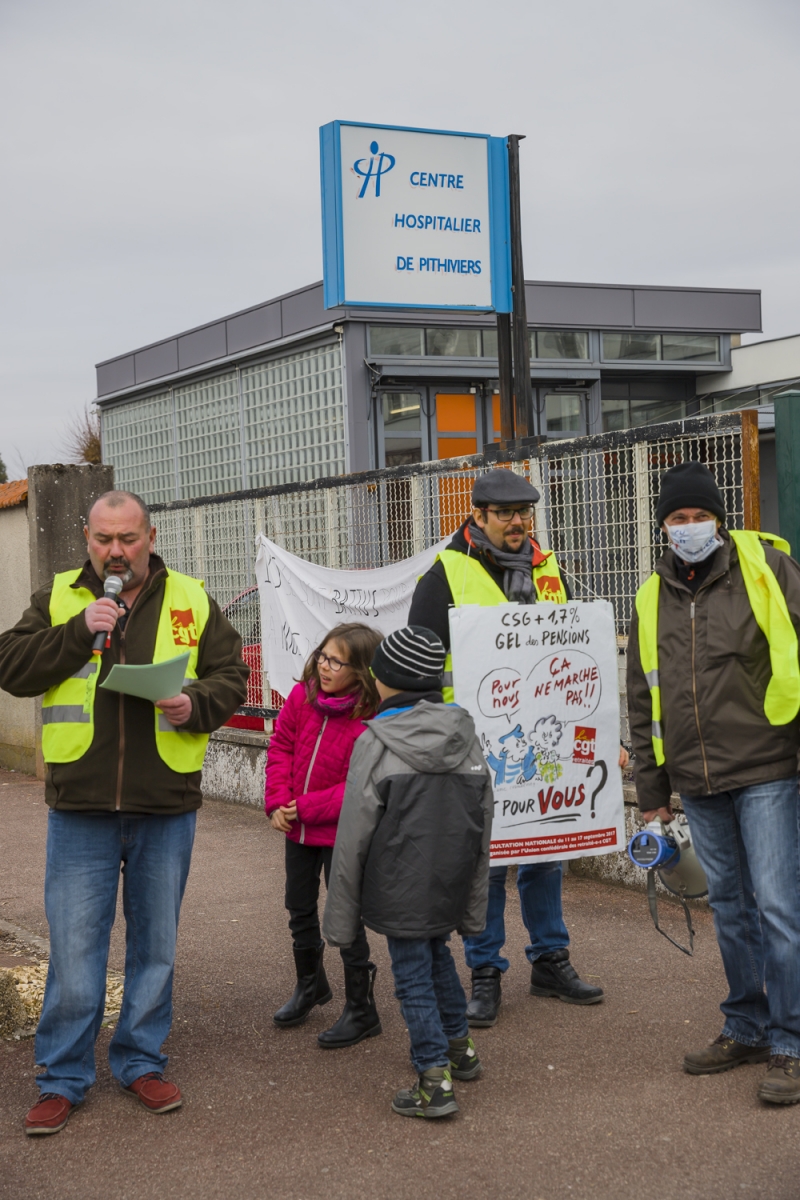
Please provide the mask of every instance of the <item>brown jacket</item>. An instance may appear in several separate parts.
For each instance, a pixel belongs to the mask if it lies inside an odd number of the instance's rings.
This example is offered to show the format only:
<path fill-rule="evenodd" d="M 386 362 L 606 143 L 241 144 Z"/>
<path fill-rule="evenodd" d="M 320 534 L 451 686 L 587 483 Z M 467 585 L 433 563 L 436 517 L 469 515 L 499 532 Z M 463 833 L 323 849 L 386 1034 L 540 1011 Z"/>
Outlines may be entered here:
<path fill-rule="evenodd" d="M 148 701 L 97 688 L 95 702 L 95 730 L 91 748 L 76 762 L 48 764 L 45 799 L 53 809 L 72 811 L 121 811 L 134 814 L 176 814 L 196 809 L 201 805 L 200 771 L 187 774 L 175 772 L 160 758 L 155 741 L 153 705 Z M 74 674 L 90 659 L 93 639 L 82 612 L 61 626 L 50 626 L 49 606 L 52 584 L 35 592 L 31 604 L 15 627 L 0 634 L 0 687 L 17 696 L 36 696 Z M 241 658 L 241 638 L 211 597 L 209 617 L 199 643 L 198 680 L 184 689 L 192 700 L 192 716 L 182 728 L 192 732 L 211 732 L 223 724 L 245 700 L 249 669 Z M 123 661 L 137 665 L 152 661 L 167 571 L 161 558 L 151 554 L 149 579 L 135 600 L 123 634 L 114 629 L 111 647 L 103 652 L 99 683 L 107 676 L 113 664 Z M 99 599 L 104 587 L 88 560 L 74 586 L 88 588 Z"/>
<path fill-rule="evenodd" d="M 637 615 L 634 610 L 628 641 L 627 692 L 637 794 L 640 808 L 645 811 L 666 805 L 672 791 L 697 797 L 789 777 L 797 771 L 800 721 L 773 727 L 764 714 L 764 696 L 771 674 L 768 642 L 756 624 L 745 588 L 736 548 L 725 530 L 721 531 L 724 544 L 717 550 L 709 574 L 694 596 L 678 577 L 674 553 L 667 549 L 655 568 L 661 579 L 658 628 L 658 645 L 665 765 L 656 766 L 651 737 L 651 696 L 640 664 Z M 794 627 L 800 634 L 800 565 L 789 556 L 764 543 L 766 559 L 782 588 Z"/>

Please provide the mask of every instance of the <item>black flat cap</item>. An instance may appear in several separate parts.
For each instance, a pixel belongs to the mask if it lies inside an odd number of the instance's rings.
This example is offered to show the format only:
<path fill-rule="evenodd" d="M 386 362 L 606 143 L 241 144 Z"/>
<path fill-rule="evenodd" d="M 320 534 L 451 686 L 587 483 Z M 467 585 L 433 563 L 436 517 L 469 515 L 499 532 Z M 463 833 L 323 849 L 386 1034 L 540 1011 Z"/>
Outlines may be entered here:
<path fill-rule="evenodd" d="M 496 468 L 477 478 L 472 491 L 472 507 L 482 507 L 488 504 L 503 506 L 514 504 L 532 505 L 540 500 L 540 492 L 520 475 L 511 470 L 503 468 Z"/>

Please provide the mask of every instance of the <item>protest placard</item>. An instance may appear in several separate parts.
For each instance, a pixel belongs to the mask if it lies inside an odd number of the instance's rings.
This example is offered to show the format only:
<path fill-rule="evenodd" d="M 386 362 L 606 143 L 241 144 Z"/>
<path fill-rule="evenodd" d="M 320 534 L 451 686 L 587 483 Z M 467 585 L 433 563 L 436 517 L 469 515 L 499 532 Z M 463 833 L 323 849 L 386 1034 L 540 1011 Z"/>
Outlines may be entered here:
<path fill-rule="evenodd" d="M 495 799 L 491 857 L 496 864 L 548 861 L 607 853 L 624 849 L 623 785 L 618 765 L 620 725 L 615 627 L 612 605 L 605 601 L 525 605 L 467 606 L 451 609 L 450 620 L 455 700 L 472 714 L 492 776 Z"/>

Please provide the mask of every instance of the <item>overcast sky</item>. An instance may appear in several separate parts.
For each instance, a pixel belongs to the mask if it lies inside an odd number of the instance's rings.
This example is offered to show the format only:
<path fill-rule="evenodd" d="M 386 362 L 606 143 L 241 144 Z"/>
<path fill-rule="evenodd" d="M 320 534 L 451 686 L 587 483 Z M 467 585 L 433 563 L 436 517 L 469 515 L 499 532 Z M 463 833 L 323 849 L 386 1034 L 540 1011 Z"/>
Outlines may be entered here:
<path fill-rule="evenodd" d="M 800 3 L 790 0 L 380 0 L 0 0 L 2 307 L 0 355 L 0 450 L 14 478 L 31 462 L 59 461 L 67 419 L 95 396 L 95 363 L 321 278 L 318 126 L 336 118 L 528 136 L 521 149 L 525 277 L 552 280 L 761 288 L 765 338 L 800 332 L 800 170 L 798 162 Z"/>

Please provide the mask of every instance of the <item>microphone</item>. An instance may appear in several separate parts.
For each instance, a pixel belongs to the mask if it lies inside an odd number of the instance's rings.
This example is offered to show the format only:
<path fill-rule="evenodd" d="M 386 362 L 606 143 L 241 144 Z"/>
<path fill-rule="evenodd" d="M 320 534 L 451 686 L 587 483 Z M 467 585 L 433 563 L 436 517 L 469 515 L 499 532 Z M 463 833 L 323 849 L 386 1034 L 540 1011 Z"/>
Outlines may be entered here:
<path fill-rule="evenodd" d="M 117 575 L 110 575 L 105 579 L 104 586 L 104 597 L 115 598 L 120 594 L 123 588 L 123 581 L 121 577 Z M 111 633 L 101 630 L 95 635 L 93 643 L 92 650 L 93 654 L 102 654 L 103 648 L 110 646 Z"/>

